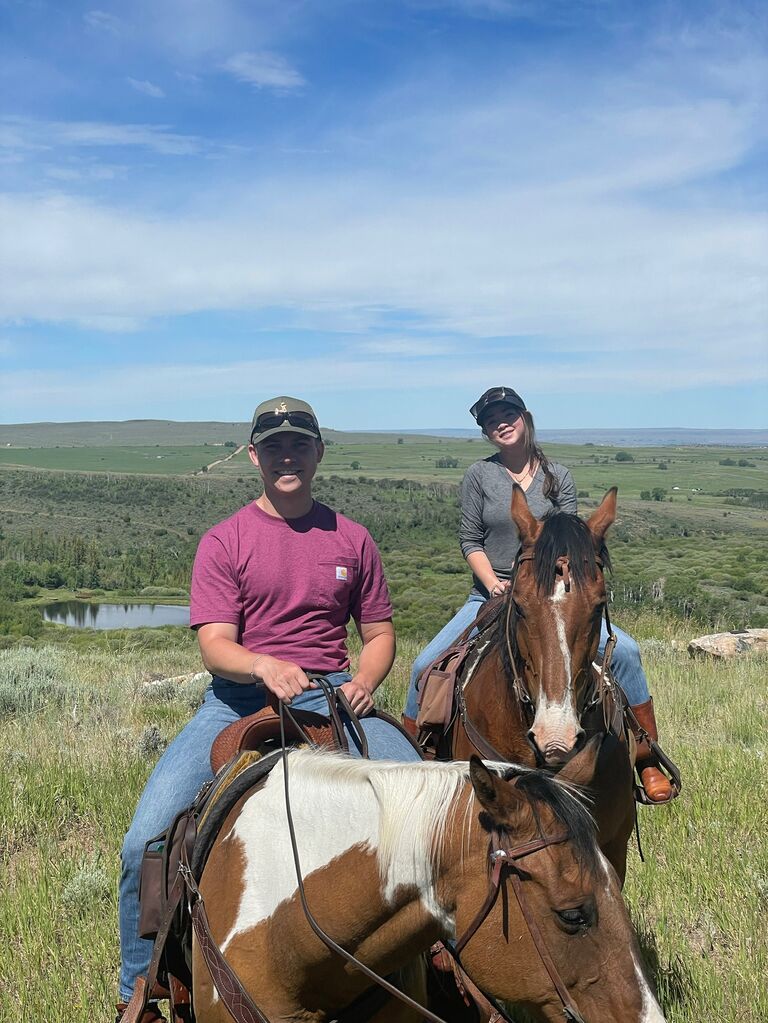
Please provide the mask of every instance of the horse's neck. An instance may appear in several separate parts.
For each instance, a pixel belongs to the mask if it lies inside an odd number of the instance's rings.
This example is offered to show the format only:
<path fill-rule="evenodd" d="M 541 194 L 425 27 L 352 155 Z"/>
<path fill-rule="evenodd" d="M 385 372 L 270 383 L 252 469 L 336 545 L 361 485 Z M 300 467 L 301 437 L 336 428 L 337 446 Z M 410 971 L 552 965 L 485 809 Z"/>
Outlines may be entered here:
<path fill-rule="evenodd" d="M 531 749 L 525 738 L 527 727 L 523 709 L 515 693 L 512 680 L 504 667 L 504 658 L 498 642 L 478 666 L 464 694 L 467 713 L 472 723 L 480 733 L 502 757 L 515 762 L 527 763 L 532 759 Z"/>

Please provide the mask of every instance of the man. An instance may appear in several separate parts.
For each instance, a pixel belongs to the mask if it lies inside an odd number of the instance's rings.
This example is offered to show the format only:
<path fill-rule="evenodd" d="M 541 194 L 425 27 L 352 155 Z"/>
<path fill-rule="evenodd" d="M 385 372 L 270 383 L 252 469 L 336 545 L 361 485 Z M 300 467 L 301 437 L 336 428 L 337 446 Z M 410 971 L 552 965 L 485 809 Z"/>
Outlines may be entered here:
<path fill-rule="evenodd" d="M 138 937 L 138 876 L 145 842 L 165 828 L 211 776 L 209 757 L 214 738 L 228 724 L 265 706 L 267 692 L 295 707 L 323 712 L 328 705 L 307 674 L 321 674 L 344 692 L 357 716 L 373 710 L 373 693 L 392 667 L 395 650 L 392 610 L 378 550 L 366 529 L 312 499 L 312 481 L 324 451 L 317 418 L 308 403 L 283 395 L 258 405 L 253 417 L 248 456 L 262 475 L 263 495 L 203 535 L 194 564 L 191 591 L 190 624 L 196 629 L 203 662 L 214 678 L 201 708 L 161 757 L 143 793 L 123 847 L 119 910 L 122 960 L 117 1020 L 122 1016 L 138 976 L 146 974 L 153 944 Z M 418 760 L 418 754 L 399 732 L 382 720 L 369 717 L 362 722 L 372 759 Z M 358 670 L 350 675 L 345 626 L 352 617 L 363 641 Z M 163 1020 L 156 1002 L 150 1002 L 141 1023 Z M 360 756 L 354 732 L 347 729 L 352 754 Z"/>

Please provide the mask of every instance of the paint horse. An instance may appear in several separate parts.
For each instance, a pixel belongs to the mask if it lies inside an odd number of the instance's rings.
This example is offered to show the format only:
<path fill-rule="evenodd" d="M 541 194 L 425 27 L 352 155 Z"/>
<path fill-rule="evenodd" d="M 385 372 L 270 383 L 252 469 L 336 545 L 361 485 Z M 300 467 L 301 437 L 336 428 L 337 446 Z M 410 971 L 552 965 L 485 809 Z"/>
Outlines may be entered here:
<path fill-rule="evenodd" d="M 594 669 L 603 615 L 608 616 L 603 568 L 610 565 L 604 537 L 615 517 L 617 489 L 612 487 L 587 522 L 573 515 L 555 514 L 539 522 L 530 512 L 522 488 L 514 487 L 510 514 L 518 529 L 522 545 L 509 587 L 501 600 L 496 626 L 489 628 L 480 641 L 481 657 L 458 687 L 459 709 L 451 740 L 451 758 L 465 759 L 477 751 L 484 756 L 557 770 L 596 733 L 604 735 L 591 792 L 600 846 L 624 884 L 627 846 L 635 821 L 633 789 L 634 740 L 625 732 L 616 684 L 607 683 Z M 490 603 L 481 615 L 494 613 Z"/>
<path fill-rule="evenodd" d="M 459 939 L 463 966 L 476 983 L 492 997 L 525 1006 L 539 1021 L 583 1020 L 587 1023 L 663 1023 L 664 1018 L 648 984 L 615 873 L 596 846 L 593 822 L 574 792 L 572 783 L 587 780 L 594 766 L 595 746 L 589 745 L 553 780 L 546 773 L 506 764 L 485 766 L 477 757 L 470 763 L 401 763 L 362 761 L 310 750 L 295 750 L 271 772 L 264 786 L 245 795 L 231 811 L 214 844 L 199 884 L 213 936 L 268 1023 L 324 1023 L 338 1018 L 372 983 L 326 947 L 309 925 L 302 908 L 288 830 L 284 785 L 287 769 L 292 819 L 307 903 L 318 925 L 335 941 L 381 975 L 413 964 L 434 941 Z M 193 954 L 193 998 L 197 1023 L 231 1023 L 195 943 Z M 380 1023 L 419 1023 L 423 1014 L 392 1000 L 370 1018 Z M 562 993 L 573 1007 L 567 1011 L 543 960 L 548 954 Z M 515 895 L 524 889 L 523 903 L 536 924 L 529 929 Z"/>

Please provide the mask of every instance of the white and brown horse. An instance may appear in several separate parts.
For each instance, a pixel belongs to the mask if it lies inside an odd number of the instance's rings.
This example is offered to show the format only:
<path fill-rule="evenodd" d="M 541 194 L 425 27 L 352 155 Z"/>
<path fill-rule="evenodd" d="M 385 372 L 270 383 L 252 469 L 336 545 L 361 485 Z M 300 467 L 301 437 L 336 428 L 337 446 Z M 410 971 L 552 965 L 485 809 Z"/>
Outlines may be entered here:
<path fill-rule="evenodd" d="M 664 1017 L 650 989 L 615 873 L 596 846 L 593 824 L 570 783 L 588 781 L 596 754 L 592 743 L 553 779 L 536 770 L 480 762 L 404 764 L 353 760 L 336 755 L 299 750 L 287 755 L 291 810 L 307 901 L 316 921 L 335 941 L 382 975 L 413 965 L 433 942 L 464 937 L 461 963 L 477 984 L 495 998 L 523 1006 L 539 1020 L 562 1020 L 564 1008 L 540 951 L 545 946 L 564 990 L 586 1023 L 663 1023 Z M 310 928 L 301 905 L 287 822 L 283 764 L 278 765 L 261 788 L 243 797 L 229 815 L 210 854 L 200 884 L 213 935 L 244 986 L 270 1022 L 322 1023 L 334 1019 L 372 984 L 363 974 L 332 953 Z M 230 1023 L 228 1012 L 216 992 L 196 942 L 193 954 L 194 1007 L 198 1023 Z M 379 1023 L 416 1023 L 422 1015 L 393 1000 L 373 1017 Z M 535 941 L 515 895 L 519 889 L 540 933 Z M 491 901 L 492 875 L 498 884 L 498 897 Z"/>

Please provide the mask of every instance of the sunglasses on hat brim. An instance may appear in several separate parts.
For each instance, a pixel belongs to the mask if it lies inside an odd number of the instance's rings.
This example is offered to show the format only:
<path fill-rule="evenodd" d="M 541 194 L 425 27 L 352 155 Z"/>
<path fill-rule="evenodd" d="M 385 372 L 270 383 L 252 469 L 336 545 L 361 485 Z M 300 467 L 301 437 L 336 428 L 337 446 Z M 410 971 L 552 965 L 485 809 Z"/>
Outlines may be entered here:
<path fill-rule="evenodd" d="M 308 413 L 301 411 L 285 412 L 269 412 L 261 414 L 254 425 L 252 432 L 252 438 L 269 430 L 277 429 L 287 422 L 290 426 L 310 432 L 319 438 L 320 432 L 316 420 Z"/>

